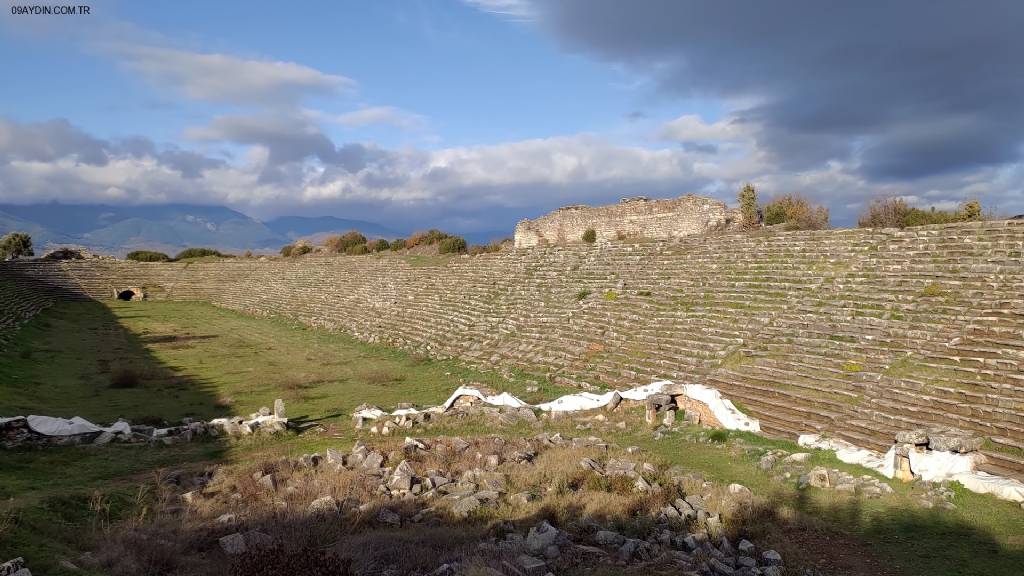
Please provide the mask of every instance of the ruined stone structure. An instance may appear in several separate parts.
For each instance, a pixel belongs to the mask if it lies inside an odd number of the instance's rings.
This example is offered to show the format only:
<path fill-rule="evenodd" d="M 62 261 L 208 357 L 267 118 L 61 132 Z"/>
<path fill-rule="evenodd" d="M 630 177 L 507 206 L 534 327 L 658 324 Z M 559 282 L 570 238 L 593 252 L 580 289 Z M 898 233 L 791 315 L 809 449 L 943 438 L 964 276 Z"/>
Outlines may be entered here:
<path fill-rule="evenodd" d="M 619 204 L 594 207 L 582 205 L 567 206 L 534 220 L 523 220 L 518 223 L 515 230 L 515 247 L 520 248 L 544 245 L 580 242 L 585 231 L 589 229 L 595 230 L 598 243 L 629 238 L 668 239 L 739 228 L 743 220 L 738 209 L 728 209 L 725 203 L 709 198 L 692 195 L 687 195 L 675 199 L 651 200 L 645 197 L 625 198 Z"/>
<path fill-rule="evenodd" d="M 435 266 L 412 265 L 401 257 L 311 257 L 265 261 L 243 258 L 204 263 L 141 263 L 109 260 L 19 261 L 0 263 L 0 339 L 11 334 L 17 324 L 58 298 L 111 299 L 111 286 L 140 286 L 150 299 L 199 300 L 246 313 L 281 316 L 435 356 L 453 356 L 481 366 L 516 367 L 563 384 L 630 387 L 661 379 L 712 385 L 758 420 L 765 433 L 794 440 L 799 433 L 823 433 L 884 453 L 898 431 L 950 425 L 985 437 L 986 470 L 1022 479 L 1024 469 L 1024 221 L 1010 220 L 891 230 L 862 229 L 694 236 L 668 241 L 574 244 L 453 258 Z"/>

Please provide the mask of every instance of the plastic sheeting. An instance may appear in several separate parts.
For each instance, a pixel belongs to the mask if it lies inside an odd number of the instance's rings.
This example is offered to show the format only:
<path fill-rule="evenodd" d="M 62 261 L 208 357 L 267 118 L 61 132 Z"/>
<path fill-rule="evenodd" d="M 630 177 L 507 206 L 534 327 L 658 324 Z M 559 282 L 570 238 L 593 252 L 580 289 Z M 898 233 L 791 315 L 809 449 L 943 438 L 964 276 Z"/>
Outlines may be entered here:
<path fill-rule="evenodd" d="M 55 417 L 35 415 L 30 415 L 26 417 L 14 417 L 0 418 L 0 424 L 22 419 L 26 420 L 28 427 L 34 432 L 48 436 L 70 436 L 100 432 L 123 433 L 131 433 L 130 425 L 126 422 L 120 421 L 109 427 L 101 427 L 83 418 L 77 416 L 70 419 Z"/>
<path fill-rule="evenodd" d="M 604 407 L 611 402 L 615 394 L 619 394 L 624 399 L 641 401 L 654 394 L 658 394 L 675 385 L 672 381 L 660 381 L 623 391 L 611 391 L 601 394 L 582 392 L 563 396 L 549 402 L 532 405 L 506 392 L 496 395 L 487 395 L 475 388 L 467 386 L 461 386 L 453 392 L 443 404 L 426 410 L 434 412 L 448 410 L 460 397 L 467 396 L 476 397 L 486 404 L 516 408 L 528 407 L 550 412 L 567 412 L 591 410 Z M 706 404 L 719 421 L 728 429 L 760 432 L 759 421 L 746 416 L 716 390 L 699 384 L 687 384 L 682 387 L 683 393 L 688 397 Z M 388 413 L 378 408 L 367 408 L 355 412 L 354 416 L 369 419 L 377 419 L 388 415 L 399 416 L 405 414 L 417 413 L 417 409 L 403 409 Z"/>
<path fill-rule="evenodd" d="M 983 461 L 983 456 L 975 453 L 963 454 L 941 451 L 930 451 L 922 452 L 910 451 L 909 456 L 912 471 L 926 481 L 937 482 L 948 480 L 958 481 L 967 489 L 978 493 L 991 494 L 999 498 L 1017 502 L 1024 502 L 1024 483 L 1014 479 L 997 476 L 976 470 L 977 465 Z M 851 464 L 857 464 L 876 471 L 889 478 L 893 478 L 895 473 L 895 446 L 883 455 L 877 452 L 857 447 L 842 440 L 825 439 L 816 434 L 800 435 L 797 444 L 807 447 L 834 451 L 841 461 Z"/>

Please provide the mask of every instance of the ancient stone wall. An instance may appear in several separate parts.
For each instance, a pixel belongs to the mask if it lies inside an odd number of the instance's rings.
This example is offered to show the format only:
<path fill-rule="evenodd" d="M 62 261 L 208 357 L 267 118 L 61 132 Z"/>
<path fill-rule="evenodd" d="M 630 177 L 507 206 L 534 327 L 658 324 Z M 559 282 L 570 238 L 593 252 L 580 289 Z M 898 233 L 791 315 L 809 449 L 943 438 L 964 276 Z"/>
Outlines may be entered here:
<path fill-rule="evenodd" d="M 76 294 L 111 300 L 113 287 L 138 286 L 152 299 L 199 300 L 247 313 L 280 316 L 439 357 L 458 357 L 477 365 L 519 368 L 556 382 L 580 386 L 633 386 L 661 378 L 712 385 L 756 419 L 766 433 L 792 439 L 801 432 L 824 432 L 868 448 L 887 450 L 897 430 L 950 425 L 985 435 L 989 471 L 1024 476 L 1024 221 L 999 221 L 891 230 L 730 233 L 651 242 L 617 242 L 543 247 L 429 262 L 389 254 L 269 260 L 237 259 L 193 264 L 110 261 L 24 262 L 0 263 L 0 282 L 16 277 L 62 286 L 62 298 Z"/>
<path fill-rule="evenodd" d="M 742 219 L 738 210 L 728 208 L 725 203 L 709 198 L 692 195 L 687 195 L 676 199 L 652 200 L 640 197 L 623 199 L 619 204 L 594 207 L 582 205 L 564 207 L 537 219 L 520 221 L 515 228 L 515 247 L 520 248 L 540 245 L 561 244 L 580 242 L 586 229 L 594 229 L 599 242 L 634 238 L 669 239 L 717 231 L 738 229 Z"/>

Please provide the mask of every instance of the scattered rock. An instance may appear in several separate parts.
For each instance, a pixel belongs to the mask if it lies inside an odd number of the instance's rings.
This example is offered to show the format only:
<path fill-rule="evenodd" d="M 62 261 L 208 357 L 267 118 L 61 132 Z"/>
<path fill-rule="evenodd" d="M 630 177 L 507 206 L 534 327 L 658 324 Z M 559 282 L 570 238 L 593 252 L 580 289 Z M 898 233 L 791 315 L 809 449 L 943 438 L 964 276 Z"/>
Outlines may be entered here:
<path fill-rule="evenodd" d="M 313 515 L 328 514 L 338 512 L 339 508 L 338 502 L 331 496 L 322 496 L 311 502 L 307 510 L 309 514 Z"/>
<path fill-rule="evenodd" d="M 245 553 L 247 549 L 245 537 L 241 534 L 236 532 L 220 538 L 218 541 L 221 548 L 227 555 L 239 555 Z"/>

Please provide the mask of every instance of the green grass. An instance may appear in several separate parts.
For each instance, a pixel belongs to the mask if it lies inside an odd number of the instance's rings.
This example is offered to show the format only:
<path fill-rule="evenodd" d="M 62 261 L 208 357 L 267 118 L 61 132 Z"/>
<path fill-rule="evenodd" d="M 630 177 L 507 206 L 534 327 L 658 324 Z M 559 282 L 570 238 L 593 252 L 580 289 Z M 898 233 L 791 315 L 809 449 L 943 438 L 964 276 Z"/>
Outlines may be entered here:
<path fill-rule="evenodd" d="M 85 417 L 102 422 L 122 416 L 132 420 L 196 416 L 204 418 L 250 412 L 282 396 L 292 417 L 306 416 L 336 427 L 330 435 L 310 434 L 236 441 L 209 441 L 159 448 L 121 446 L 56 448 L 30 451 L 0 451 L 0 558 L 25 556 L 34 572 L 60 575 L 59 559 L 75 557 L 102 536 L 103 524 L 146 515 L 146 493 L 140 491 L 162 470 L 323 451 L 328 446 L 348 448 L 357 436 L 348 416 L 356 405 L 366 401 L 387 408 L 405 400 L 428 406 L 440 402 L 461 382 L 479 382 L 537 402 L 567 391 L 538 377 L 516 372 L 511 380 L 452 361 L 434 361 L 284 320 L 256 318 L 198 303 L 149 302 L 65 303 L 46 311 L 25 326 L 0 363 L 0 405 L 5 415 L 32 413 Z M 640 445 L 661 461 L 699 471 L 714 482 L 738 482 L 767 497 L 773 506 L 789 509 L 822 522 L 822 534 L 841 534 L 865 543 L 902 575 L 1017 574 L 1024 557 L 1024 515 L 1017 505 L 957 489 L 954 511 L 923 510 L 912 503 L 910 487 L 895 483 L 896 494 L 879 500 L 864 500 L 828 491 L 798 491 L 792 483 L 781 484 L 755 466 L 759 455 L 771 448 L 803 451 L 791 443 L 733 431 L 720 443 L 695 441 L 699 433 L 673 434 L 657 441 L 639 423 L 633 430 L 587 431 L 623 445 Z M 473 434 L 533 435 L 537 430 L 525 425 L 497 430 L 485 421 L 444 421 L 442 427 L 416 431 L 416 435 Z M 812 462 L 861 475 L 866 470 L 839 462 L 832 453 L 814 452 Z M 140 375 L 137 387 L 111 388 L 111 372 L 121 367 Z M 570 418 L 548 424 L 568 436 L 581 435 Z M 538 385 L 539 392 L 525 394 L 528 385 Z M 765 533 L 768 542 L 785 535 Z"/>

